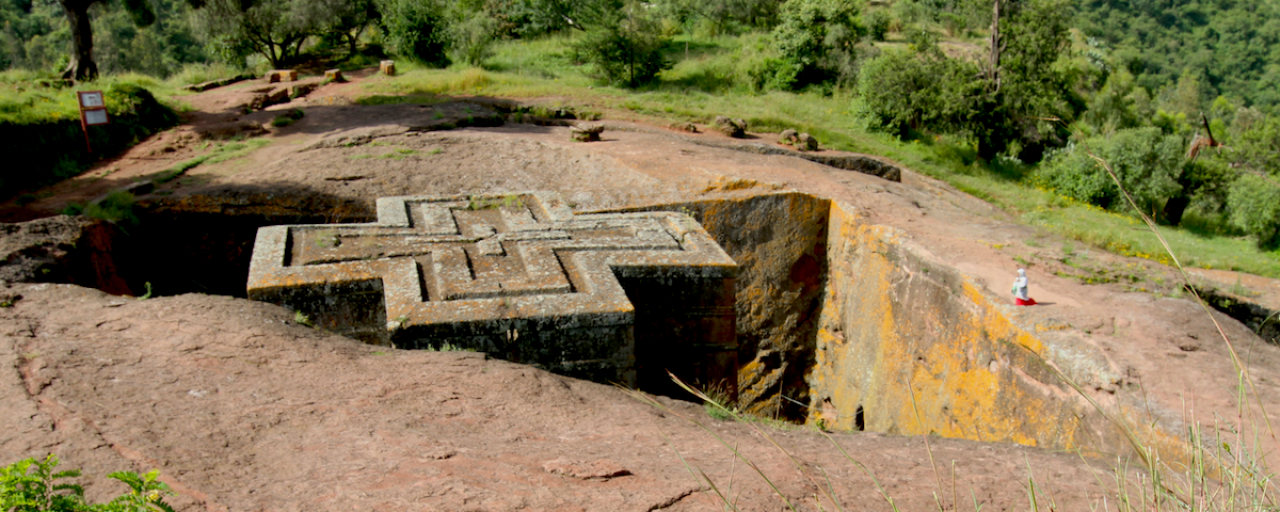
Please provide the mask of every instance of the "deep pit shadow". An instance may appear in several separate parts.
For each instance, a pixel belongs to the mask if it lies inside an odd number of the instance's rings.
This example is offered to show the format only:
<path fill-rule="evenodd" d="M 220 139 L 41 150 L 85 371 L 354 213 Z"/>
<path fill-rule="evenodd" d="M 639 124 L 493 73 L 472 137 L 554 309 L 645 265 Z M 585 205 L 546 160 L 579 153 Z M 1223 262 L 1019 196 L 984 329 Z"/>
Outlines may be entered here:
<path fill-rule="evenodd" d="M 65 273 L 71 283 L 100 289 L 113 294 L 162 296 L 195 293 L 245 297 L 249 265 L 258 228 L 268 225 L 369 222 L 376 218 L 373 203 L 332 195 L 289 182 L 219 187 L 197 195 L 166 198 L 135 205 L 136 223 L 98 222 L 89 227 L 65 263 L 69 267 Z"/>
<path fill-rule="evenodd" d="M 367 223 L 377 221 L 374 201 L 338 196 L 293 183 L 282 182 L 250 185 L 228 185 L 207 189 L 198 194 L 154 199 L 137 205 L 137 224 L 90 222 L 60 265 L 66 268 L 49 274 L 51 282 L 68 282 L 120 295 L 157 297 L 196 293 L 244 298 L 254 245 L 259 227 L 290 224 Z M 812 365 L 820 309 L 827 279 L 826 232 L 830 202 L 806 194 L 782 193 L 728 201 L 697 201 L 635 209 L 682 211 L 699 220 L 734 259 L 753 262 L 742 269 L 736 287 L 736 361 L 755 363 L 747 381 L 762 390 L 745 397 L 781 419 L 804 420 L 810 391 L 804 377 Z M 706 386 L 719 378 L 670 359 L 670 350 L 636 350 L 637 365 L 654 371 L 639 381 L 642 389 L 679 398 L 690 398 L 666 380 L 665 369 L 704 379 L 693 384 Z M 661 311 L 668 301 L 658 293 L 636 295 L 638 287 L 623 285 L 630 300 L 637 301 L 636 338 L 682 332 L 690 327 L 644 311 Z"/>

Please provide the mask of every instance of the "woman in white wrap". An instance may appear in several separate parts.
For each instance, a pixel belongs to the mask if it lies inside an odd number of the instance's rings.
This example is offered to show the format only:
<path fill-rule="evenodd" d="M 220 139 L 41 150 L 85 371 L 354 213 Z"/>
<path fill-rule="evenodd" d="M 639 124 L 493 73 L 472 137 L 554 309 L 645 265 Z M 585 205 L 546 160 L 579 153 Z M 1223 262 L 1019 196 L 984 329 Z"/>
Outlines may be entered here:
<path fill-rule="evenodd" d="M 1011 290 L 1015 297 L 1015 303 L 1019 306 L 1031 306 L 1037 304 L 1035 300 L 1029 297 L 1028 292 L 1029 287 L 1025 269 L 1018 269 L 1018 276 L 1015 281 Z"/>

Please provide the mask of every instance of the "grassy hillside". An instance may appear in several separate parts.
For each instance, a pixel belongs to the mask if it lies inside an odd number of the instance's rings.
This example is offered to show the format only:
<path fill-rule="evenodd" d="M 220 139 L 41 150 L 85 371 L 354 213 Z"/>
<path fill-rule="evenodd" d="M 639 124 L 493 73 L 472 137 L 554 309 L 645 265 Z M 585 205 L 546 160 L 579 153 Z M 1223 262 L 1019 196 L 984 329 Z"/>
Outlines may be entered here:
<path fill-rule="evenodd" d="M 747 118 L 753 131 L 766 132 L 794 128 L 814 134 L 825 147 L 886 156 L 909 168 L 938 179 L 1003 208 L 1028 225 L 1118 253 L 1168 263 L 1168 259 L 1155 236 L 1134 216 L 1100 209 L 1024 183 L 1023 177 L 1032 168 L 1008 159 L 989 164 L 976 160 L 971 146 L 948 136 L 905 141 L 868 129 L 868 122 L 859 116 L 857 100 L 842 95 L 817 92 L 779 92 L 753 93 L 732 82 L 734 63 L 751 36 L 689 41 L 690 57 L 683 59 L 685 40 L 677 39 L 669 46 L 678 62 L 652 85 L 636 90 L 600 86 L 587 75 L 588 69 L 573 63 L 566 39 L 501 42 L 483 68 L 461 67 L 432 69 L 410 65 L 397 77 L 372 79 L 364 85 L 370 95 L 473 95 L 524 98 L 661 122 L 680 121 L 710 122 L 717 114 Z M 1280 251 L 1265 251 L 1224 227 L 1218 217 L 1192 215 L 1182 227 L 1163 227 L 1164 233 L 1185 263 L 1192 266 L 1236 270 L 1280 278 Z"/>

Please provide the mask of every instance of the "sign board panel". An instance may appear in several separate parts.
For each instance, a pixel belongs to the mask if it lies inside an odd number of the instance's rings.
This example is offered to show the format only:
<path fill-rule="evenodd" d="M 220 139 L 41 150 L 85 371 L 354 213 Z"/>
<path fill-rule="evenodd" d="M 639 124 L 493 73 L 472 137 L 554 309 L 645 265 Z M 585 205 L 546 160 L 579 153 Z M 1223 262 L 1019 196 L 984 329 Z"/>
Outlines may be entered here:
<path fill-rule="evenodd" d="M 80 105 L 82 109 L 97 108 L 104 107 L 105 105 L 102 91 L 83 91 L 78 93 Z"/>
<path fill-rule="evenodd" d="M 89 126 L 96 125 L 108 124 L 108 116 L 105 109 L 95 109 L 93 110 L 84 110 L 84 123 Z"/>

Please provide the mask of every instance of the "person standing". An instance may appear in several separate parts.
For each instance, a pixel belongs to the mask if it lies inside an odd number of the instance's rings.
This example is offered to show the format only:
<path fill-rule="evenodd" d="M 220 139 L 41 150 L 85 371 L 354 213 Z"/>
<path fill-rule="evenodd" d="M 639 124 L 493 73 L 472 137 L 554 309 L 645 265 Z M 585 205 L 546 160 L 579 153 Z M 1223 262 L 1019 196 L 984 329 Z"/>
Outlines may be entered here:
<path fill-rule="evenodd" d="M 1021 306 L 1032 306 L 1037 304 L 1035 300 L 1029 297 L 1028 291 L 1029 287 L 1025 269 L 1018 269 L 1018 276 L 1015 280 L 1011 291 L 1014 295 L 1016 305 Z"/>

